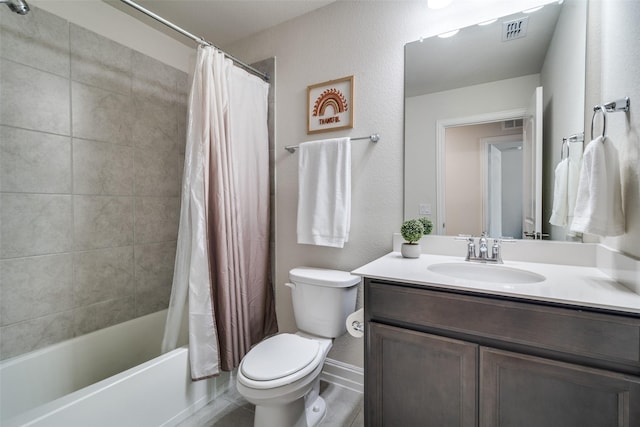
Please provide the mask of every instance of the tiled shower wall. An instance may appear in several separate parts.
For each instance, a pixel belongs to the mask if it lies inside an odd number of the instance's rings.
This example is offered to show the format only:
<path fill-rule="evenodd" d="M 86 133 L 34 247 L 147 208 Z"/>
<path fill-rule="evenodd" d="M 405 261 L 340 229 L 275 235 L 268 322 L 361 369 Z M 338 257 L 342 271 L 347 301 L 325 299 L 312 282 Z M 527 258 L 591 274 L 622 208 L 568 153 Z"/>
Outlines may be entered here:
<path fill-rule="evenodd" d="M 170 296 L 178 225 L 187 102 L 187 74 L 34 7 L 27 16 L 19 16 L 3 6 L 0 10 L 0 354 L 1 360 L 165 308 Z"/>

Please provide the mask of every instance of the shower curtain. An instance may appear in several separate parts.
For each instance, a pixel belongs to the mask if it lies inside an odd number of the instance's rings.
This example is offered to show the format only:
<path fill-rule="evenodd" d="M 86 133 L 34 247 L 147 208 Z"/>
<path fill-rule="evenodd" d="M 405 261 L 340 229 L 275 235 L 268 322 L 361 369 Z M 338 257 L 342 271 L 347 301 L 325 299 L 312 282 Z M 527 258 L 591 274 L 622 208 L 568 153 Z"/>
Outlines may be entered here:
<path fill-rule="evenodd" d="M 198 51 L 190 97 L 179 231 L 172 289 L 162 351 L 166 352 L 176 347 L 184 310 L 188 310 L 189 346 L 192 380 L 203 379 L 235 368 L 251 346 L 277 331 L 273 294 L 269 271 L 269 165 L 267 111 L 268 84 L 237 67 L 214 47 L 200 47 Z"/>

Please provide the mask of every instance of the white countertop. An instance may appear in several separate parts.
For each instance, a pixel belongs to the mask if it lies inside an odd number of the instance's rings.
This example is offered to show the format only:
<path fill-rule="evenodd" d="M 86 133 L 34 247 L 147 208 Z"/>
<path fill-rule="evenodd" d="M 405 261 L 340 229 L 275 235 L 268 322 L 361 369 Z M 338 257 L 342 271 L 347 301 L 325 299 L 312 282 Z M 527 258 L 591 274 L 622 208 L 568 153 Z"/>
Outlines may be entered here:
<path fill-rule="evenodd" d="M 461 290 L 493 295 L 514 297 L 537 301 L 551 302 L 584 307 L 589 307 L 631 313 L 640 314 L 640 295 L 617 282 L 595 267 L 538 263 L 505 260 L 503 266 L 526 270 L 543 275 L 546 279 L 538 283 L 514 284 L 485 282 L 456 278 L 435 273 L 427 268 L 432 264 L 465 262 L 463 257 L 423 254 L 417 259 L 404 259 L 399 252 L 392 252 L 355 270 L 351 274 L 366 277 L 455 290 Z"/>

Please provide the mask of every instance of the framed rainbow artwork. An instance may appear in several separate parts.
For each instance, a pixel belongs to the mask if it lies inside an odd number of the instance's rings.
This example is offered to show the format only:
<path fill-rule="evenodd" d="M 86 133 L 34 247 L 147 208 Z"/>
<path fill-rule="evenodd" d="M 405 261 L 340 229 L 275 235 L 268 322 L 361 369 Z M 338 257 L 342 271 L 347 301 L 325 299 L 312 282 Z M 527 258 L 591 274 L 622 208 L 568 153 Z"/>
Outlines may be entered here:
<path fill-rule="evenodd" d="M 354 77 L 350 76 L 313 85 L 307 87 L 307 103 L 308 107 L 307 124 L 307 133 L 312 134 L 322 132 L 353 128 L 353 107 Z"/>

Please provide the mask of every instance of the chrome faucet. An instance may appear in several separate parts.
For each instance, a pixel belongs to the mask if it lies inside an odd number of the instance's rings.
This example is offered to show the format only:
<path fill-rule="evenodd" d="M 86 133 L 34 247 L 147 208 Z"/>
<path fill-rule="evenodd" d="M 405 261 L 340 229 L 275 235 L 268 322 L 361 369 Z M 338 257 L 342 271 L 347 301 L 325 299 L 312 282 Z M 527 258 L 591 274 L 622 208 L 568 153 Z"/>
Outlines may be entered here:
<path fill-rule="evenodd" d="M 483 232 L 478 241 L 478 252 L 476 255 L 476 245 L 473 237 L 468 237 L 467 250 L 467 255 L 464 261 L 502 264 L 500 241 L 499 239 L 493 239 L 493 244 L 491 247 L 491 252 L 489 252 L 488 237 L 486 232 Z"/>
<path fill-rule="evenodd" d="M 482 260 L 486 260 L 489 258 L 488 255 L 488 244 L 487 233 L 485 232 L 484 231 L 478 241 L 479 251 L 479 258 Z"/>

